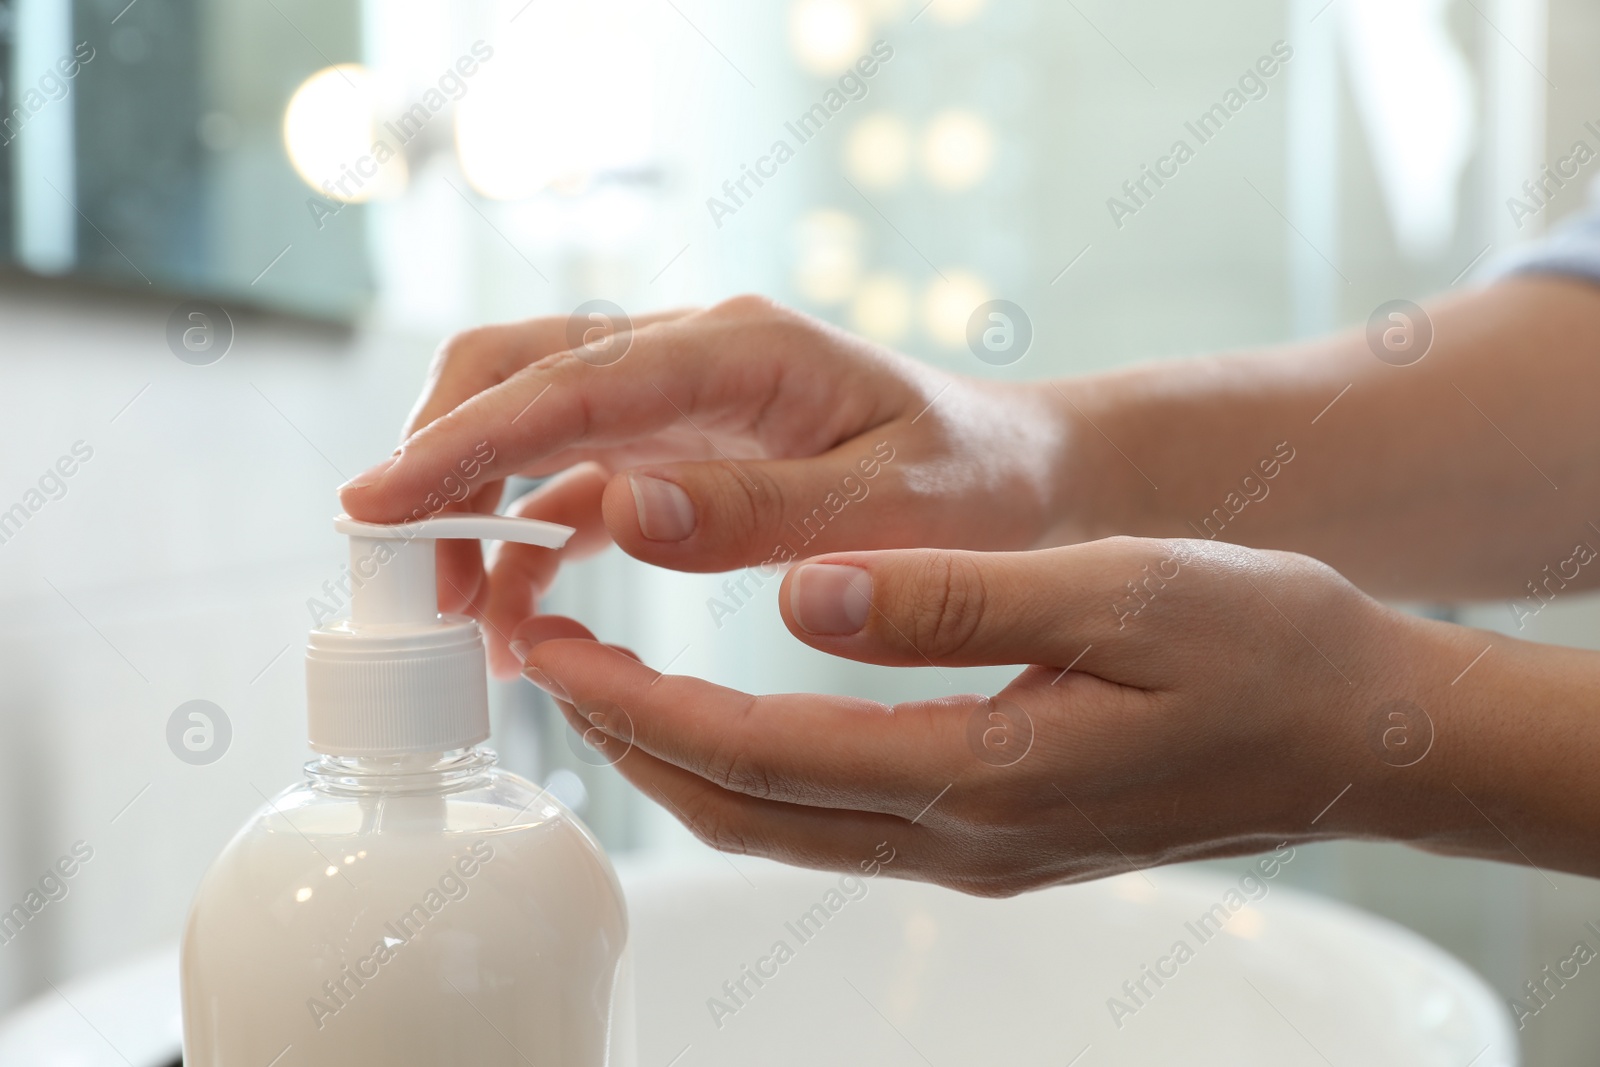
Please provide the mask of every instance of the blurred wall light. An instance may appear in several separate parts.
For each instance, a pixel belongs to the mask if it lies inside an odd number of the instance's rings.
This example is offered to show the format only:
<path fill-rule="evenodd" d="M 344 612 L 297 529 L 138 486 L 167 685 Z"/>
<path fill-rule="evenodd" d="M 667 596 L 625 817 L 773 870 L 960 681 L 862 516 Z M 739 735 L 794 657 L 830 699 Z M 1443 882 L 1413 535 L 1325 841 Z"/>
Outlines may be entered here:
<path fill-rule="evenodd" d="M 866 50 L 868 33 L 867 19 L 857 0 L 796 0 L 790 11 L 789 28 L 791 43 L 797 57 L 805 68 L 818 75 L 832 75 L 838 73 L 854 62 Z"/>
<path fill-rule="evenodd" d="M 597 176 L 646 168 L 655 161 L 657 127 L 653 115 L 655 44 L 642 24 L 618 24 L 616 9 L 608 5 L 533 5 L 526 8 L 513 31 L 493 38 L 494 57 L 455 105 L 455 151 L 462 174 L 475 191 L 488 199 L 523 201 L 546 189 L 569 196 L 587 191 Z"/>
<path fill-rule="evenodd" d="M 928 10 L 931 17 L 935 20 L 946 25 L 958 25 L 971 20 L 984 8 L 986 0 L 932 0 Z"/>
<path fill-rule="evenodd" d="M 881 24 L 895 21 L 906 15 L 908 11 L 908 5 L 907 0 L 865 0 L 868 14 L 875 21 Z M 919 6 L 926 1 L 919 0 Z"/>
<path fill-rule="evenodd" d="M 990 169 L 994 151 L 994 140 L 988 123 L 976 113 L 966 109 L 953 109 L 939 113 L 930 123 L 923 136 L 921 157 L 927 176 L 937 187 L 953 191 L 970 188 L 982 180 Z"/>
<path fill-rule="evenodd" d="M 511 77 L 461 102 L 455 113 L 455 139 L 457 158 L 467 182 L 481 195 L 490 199 L 513 201 L 529 198 L 561 176 L 577 183 L 578 175 L 565 174 L 558 154 L 560 143 L 549 131 L 537 130 L 538 92 L 527 84 L 531 79 Z"/>
<path fill-rule="evenodd" d="M 340 201 L 355 202 L 392 197 L 404 189 L 407 177 L 405 156 L 377 134 L 377 95 L 371 74 L 359 64 L 344 64 L 325 68 L 311 75 L 296 89 L 285 110 L 282 128 L 286 152 L 298 176 L 321 195 Z"/>
<path fill-rule="evenodd" d="M 804 216 L 797 224 L 798 252 L 795 279 L 798 290 L 809 300 L 822 305 L 838 304 L 850 296 L 859 278 L 861 263 L 861 225 L 854 217 L 835 209 L 816 209 Z"/>
<path fill-rule="evenodd" d="M 849 132 L 844 149 L 845 168 L 854 181 L 870 188 L 890 188 L 898 185 L 904 180 L 911 153 L 911 135 L 906 123 L 898 116 L 888 112 L 876 112 L 860 120 Z"/>
<path fill-rule="evenodd" d="M 852 322 L 857 330 L 871 339 L 887 344 L 899 343 L 908 331 L 911 319 L 912 297 L 910 286 L 901 276 L 889 273 L 874 273 L 863 280 L 852 303 Z"/>
<path fill-rule="evenodd" d="M 973 311 L 988 299 L 987 289 L 982 280 L 969 272 L 953 270 L 944 272 L 945 276 L 934 280 L 926 291 L 923 302 L 924 327 L 930 337 L 942 346 L 956 348 L 965 345 L 967 325 Z"/>

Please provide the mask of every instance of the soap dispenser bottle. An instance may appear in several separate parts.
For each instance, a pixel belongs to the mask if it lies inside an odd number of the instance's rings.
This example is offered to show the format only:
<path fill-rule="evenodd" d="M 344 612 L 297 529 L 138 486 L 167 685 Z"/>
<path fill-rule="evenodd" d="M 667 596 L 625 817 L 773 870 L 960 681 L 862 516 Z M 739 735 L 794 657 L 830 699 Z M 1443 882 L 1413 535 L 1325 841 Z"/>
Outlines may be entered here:
<path fill-rule="evenodd" d="M 307 660 L 309 740 L 319 757 L 306 765 L 307 780 L 268 800 L 228 844 L 202 879 L 187 921 L 181 955 L 185 1067 L 528 1067 L 620 1067 L 634 1063 L 627 915 L 615 872 L 589 831 L 549 793 L 495 766 L 494 754 L 478 746 L 489 736 L 484 641 L 475 620 L 436 611 L 435 538 L 479 538 L 560 547 L 573 531 L 553 524 L 496 516 L 447 515 L 390 527 L 337 518 L 335 528 L 351 538 L 352 618 L 311 631 Z"/>

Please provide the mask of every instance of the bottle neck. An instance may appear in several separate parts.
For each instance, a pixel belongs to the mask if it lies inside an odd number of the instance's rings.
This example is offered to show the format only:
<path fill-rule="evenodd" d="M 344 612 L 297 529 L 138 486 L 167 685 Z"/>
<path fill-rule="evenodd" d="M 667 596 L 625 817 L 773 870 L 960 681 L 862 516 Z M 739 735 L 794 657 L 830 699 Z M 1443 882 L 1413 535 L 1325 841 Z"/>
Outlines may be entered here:
<path fill-rule="evenodd" d="M 479 745 L 443 751 L 376 757 L 322 755 L 304 766 L 312 787 L 318 791 L 342 795 L 387 794 L 422 794 L 454 792 L 481 784 L 498 759 L 493 751 Z"/>

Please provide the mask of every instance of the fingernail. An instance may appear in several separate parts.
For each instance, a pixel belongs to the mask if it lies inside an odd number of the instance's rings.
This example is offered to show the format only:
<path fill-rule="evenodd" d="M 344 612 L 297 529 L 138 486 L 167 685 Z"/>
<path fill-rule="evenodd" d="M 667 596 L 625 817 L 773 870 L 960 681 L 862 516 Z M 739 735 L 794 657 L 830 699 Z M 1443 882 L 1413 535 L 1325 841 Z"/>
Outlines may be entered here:
<path fill-rule="evenodd" d="M 629 480 L 635 501 L 641 534 L 648 540 L 665 542 L 678 542 L 687 538 L 694 530 L 696 517 L 693 504 L 683 489 L 676 484 L 657 478 L 641 475 L 630 475 Z"/>
<path fill-rule="evenodd" d="M 380 480 L 383 476 L 398 460 L 399 456 L 398 452 L 351 479 L 339 487 L 341 491 L 345 489 L 359 489 L 368 487 Z"/>
<path fill-rule="evenodd" d="M 872 579 L 867 571 L 858 567 L 829 564 L 807 564 L 797 569 L 791 580 L 790 606 L 795 619 L 806 632 L 818 635 L 845 635 L 857 633 L 866 622 L 872 600 Z"/>
<path fill-rule="evenodd" d="M 509 643 L 510 650 L 517 660 L 521 661 L 525 661 L 530 650 L 531 646 L 525 641 L 519 639 L 513 640 Z"/>
<path fill-rule="evenodd" d="M 541 671 L 534 667 L 529 666 L 524 669 L 522 673 L 527 680 L 556 699 L 569 703 L 573 702 L 566 691 Z"/>

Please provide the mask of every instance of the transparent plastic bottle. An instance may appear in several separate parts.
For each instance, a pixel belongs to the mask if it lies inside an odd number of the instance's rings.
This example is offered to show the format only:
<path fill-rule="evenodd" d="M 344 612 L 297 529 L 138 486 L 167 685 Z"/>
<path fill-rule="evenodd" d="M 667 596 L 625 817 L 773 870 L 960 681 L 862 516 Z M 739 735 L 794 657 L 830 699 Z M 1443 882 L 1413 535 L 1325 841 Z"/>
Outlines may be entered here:
<path fill-rule="evenodd" d="M 307 780 L 269 800 L 226 846 L 201 882 L 184 932 L 181 961 L 185 1067 L 632 1067 L 635 1054 L 626 908 L 613 868 L 588 830 L 550 794 L 494 766 L 494 755 L 479 745 L 490 736 L 482 633 L 474 620 L 436 611 L 434 538 L 483 537 L 559 548 L 571 528 L 505 517 L 452 515 L 396 526 L 375 526 L 340 517 L 334 527 L 351 538 L 351 618 L 312 629 L 307 656 L 308 735 L 319 758 L 306 765 Z"/>
<path fill-rule="evenodd" d="M 383 759 L 326 756 L 307 765 L 308 781 L 271 799 L 232 840 L 203 879 L 185 930 L 182 960 L 186 1067 L 304 1066 L 493 1067 L 631 1065 L 632 1011 L 625 905 L 612 868 L 585 826 L 546 792 L 495 766 L 491 752 L 475 749 Z"/>

